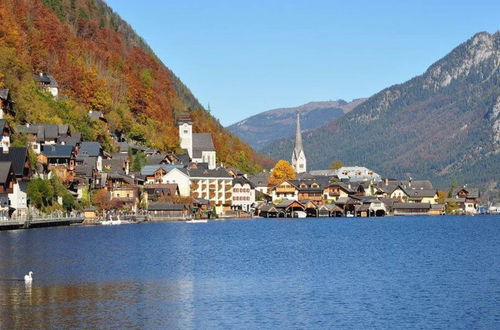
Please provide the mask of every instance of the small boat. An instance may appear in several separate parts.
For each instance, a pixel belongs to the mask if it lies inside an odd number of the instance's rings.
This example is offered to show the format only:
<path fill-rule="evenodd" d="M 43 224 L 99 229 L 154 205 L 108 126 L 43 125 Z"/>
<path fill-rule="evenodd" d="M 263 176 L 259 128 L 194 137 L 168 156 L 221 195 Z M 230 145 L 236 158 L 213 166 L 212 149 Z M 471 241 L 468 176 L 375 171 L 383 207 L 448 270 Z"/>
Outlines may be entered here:
<path fill-rule="evenodd" d="M 193 220 L 184 221 L 187 223 L 206 223 L 209 221 L 206 219 L 191 219 Z"/>
<path fill-rule="evenodd" d="M 306 212 L 302 211 L 296 211 L 293 213 L 293 217 L 298 218 L 306 218 L 307 215 Z"/>
<path fill-rule="evenodd" d="M 346 217 L 350 217 L 348 218 L 354 217 L 354 214 L 350 212 L 347 212 Z"/>

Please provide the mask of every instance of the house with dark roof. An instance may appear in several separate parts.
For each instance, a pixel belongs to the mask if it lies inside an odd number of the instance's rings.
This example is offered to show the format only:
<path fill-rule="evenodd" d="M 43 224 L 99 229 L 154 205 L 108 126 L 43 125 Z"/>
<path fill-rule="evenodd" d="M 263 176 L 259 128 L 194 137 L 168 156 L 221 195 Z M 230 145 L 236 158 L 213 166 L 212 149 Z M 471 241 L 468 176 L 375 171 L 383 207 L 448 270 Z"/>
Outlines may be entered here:
<path fill-rule="evenodd" d="M 147 201 L 155 201 L 159 199 L 169 198 L 173 198 L 180 195 L 179 190 L 177 184 L 144 184 L 144 191 L 147 196 Z"/>
<path fill-rule="evenodd" d="M 210 133 L 192 133 L 192 121 L 189 114 L 185 113 L 180 116 L 177 121 L 179 127 L 180 147 L 185 150 L 194 163 L 207 163 L 209 169 L 216 169 L 216 152 L 212 137 Z"/>
<path fill-rule="evenodd" d="M 24 125 L 17 125 L 15 130 L 19 133 L 27 135 L 28 140 L 36 154 L 40 154 L 42 145 L 51 145 L 59 143 L 63 139 L 71 135 L 71 133 L 68 125 L 42 124 L 30 124 L 28 123 Z"/>
<path fill-rule="evenodd" d="M 11 147 L 7 150 L 1 147 L 0 152 L 0 161 L 8 161 L 12 162 L 13 169 L 17 179 L 21 181 L 27 181 L 31 179 L 32 174 L 30 161 L 29 160 L 27 147 Z"/>
<path fill-rule="evenodd" d="M 74 179 L 75 161 L 74 150 L 73 146 L 69 145 L 42 145 L 42 149 L 41 153 L 37 157 L 38 163 L 42 165 L 44 173 L 49 173 L 51 172 L 55 174 L 64 182 L 68 182 Z"/>
<path fill-rule="evenodd" d="M 80 145 L 78 153 L 77 158 L 84 158 L 86 157 L 95 159 L 95 167 L 99 173 L 103 170 L 102 161 L 103 163 L 103 149 L 99 142 L 93 141 L 85 141 L 80 143 Z"/>
<path fill-rule="evenodd" d="M 465 213 L 472 214 L 476 214 L 478 211 L 478 200 L 480 196 L 479 189 L 472 187 L 465 186 L 460 188 L 456 188 L 452 190 L 452 196 L 458 200 L 463 198 L 463 209 Z"/>
<path fill-rule="evenodd" d="M 6 114 L 7 115 L 12 115 L 14 114 L 14 110 L 13 110 L 15 102 L 11 100 L 10 94 L 10 90 L 5 88 L 0 88 L 0 119 L 4 119 Z"/>
<path fill-rule="evenodd" d="M 239 175 L 232 180 L 233 187 L 232 204 L 233 210 L 240 210 L 248 212 L 251 212 L 253 207 L 255 206 L 255 187 L 252 182 L 242 175 Z"/>
<path fill-rule="evenodd" d="M 40 74 L 34 74 L 33 77 L 34 79 L 37 83 L 39 87 L 40 88 L 50 93 L 54 98 L 58 98 L 58 92 L 59 86 L 57 82 L 53 76 L 42 73 L 38 73 Z"/>
<path fill-rule="evenodd" d="M 273 202 L 284 199 L 289 200 L 298 200 L 298 195 L 299 187 L 295 184 L 298 183 L 294 180 L 286 180 L 270 188 L 270 193 Z"/>
<path fill-rule="evenodd" d="M 182 219 L 186 218 L 190 216 L 190 211 L 188 206 L 183 204 L 176 204 L 169 202 L 150 202 L 147 207 L 149 218 L 152 221 L 165 220 L 174 218 L 175 219 Z"/>

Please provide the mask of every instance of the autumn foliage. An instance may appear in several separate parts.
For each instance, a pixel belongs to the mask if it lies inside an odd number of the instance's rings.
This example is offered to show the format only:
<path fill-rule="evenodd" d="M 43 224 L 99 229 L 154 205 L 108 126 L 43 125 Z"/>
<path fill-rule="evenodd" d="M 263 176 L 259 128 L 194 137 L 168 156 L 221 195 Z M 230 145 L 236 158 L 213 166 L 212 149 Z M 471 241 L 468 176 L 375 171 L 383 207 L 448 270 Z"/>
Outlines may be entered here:
<path fill-rule="evenodd" d="M 8 119 L 16 123 L 25 122 L 69 123 L 74 129 L 81 130 L 85 138 L 99 140 L 108 150 L 114 147 L 106 133 L 107 127 L 91 122 L 86 114 L 90 109 L 104 112 L 111 130 L 122 133 L 132 139 L 162 150 L 176 150 L 179 141 L 175 118 L 180 112 L 190 111 L 194 122 L 195 130 L 211 132 L 217 149 L 218 161 L 252 173 L 259 170 L 256 160 L 263 160 L 250 147 L 228 132 L 212 117 L 203 108 L 192 94 L 180 81 L 154 54 L 141 38 L 101 0 L 0 0 L 0 88 L 9 88 L 16 105 L 16 117 Z M 58 82 L 61 96 L 56 102 L 39 91 L 32 78 L 32 74 L 40 72 L 52 74 Z"/>
<path fill-rule="evenodd" d="M 284 160 L 279 160 L 276 164 L 272 170 L 269 178 L 268 185 L 270 186 L 274 186 L 286 180 L 292 180 L 296 177 L 294 169 L 290 164 L 290 163 Z"/>

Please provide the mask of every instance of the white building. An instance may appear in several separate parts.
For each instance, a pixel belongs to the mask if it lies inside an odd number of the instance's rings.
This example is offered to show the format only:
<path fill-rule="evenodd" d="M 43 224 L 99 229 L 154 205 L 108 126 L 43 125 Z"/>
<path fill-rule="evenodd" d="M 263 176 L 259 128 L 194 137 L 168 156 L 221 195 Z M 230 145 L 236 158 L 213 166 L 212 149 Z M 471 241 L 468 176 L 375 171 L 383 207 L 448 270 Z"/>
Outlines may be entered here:
<path fill-rule="evenodd" d="M 180 144 L 180 147 L 186 150 L 193 162 L 198 163 L 207 163 L 209 169 L 216 169 L 216 152 L 212 138 L 211 133 L 192 133 L 192 121 L 188 115 L 184 115 L 178 120 Z"/>
<path fill-rule="evenodd" d="M 221 214 L 232 205 L 233 186 L 232 182 L 233 178 L 227 170 L 223 168 L 219 168 L 211 170 L 207 169 L 198 168 L 196 169 L 189 169 L 188 172 L 191 182 L 191 196 L 196 199 L 204 199 L 209 200 L 211 205 L 216 207 L 216 213 Z"/>
<path fill-rule="evenodd" d="M 292 155 L 291 164 L 295 170 L 296 173 L 303 173 L 307 172 L 307 163 L 305 155 L 303 148 L 301 132 L 300 119 L 300 114 L 297 110 L 296 138 L 295 141 L 295 147 Z"/>
<path fill-rule="evenodd" d="M 186 169 L 174 168 L 167 172 L 162 178 L 162 183 L 167 184 L 177 184 L 179 189 L 180 196 L 185 197 L 189 197 L 191 194 L 191 180 L 188 174 Z"/>
<path fill-rule="evenodd" d="M 248 179 L 243 176 L 239 176 L 233 179 L 233 186 L 232 203 L 233 209 L 236 209 L 246 211 L 251 211 L 252 207 L 254 207 L 255 203 L 255 188 L 253 184 Z"/>

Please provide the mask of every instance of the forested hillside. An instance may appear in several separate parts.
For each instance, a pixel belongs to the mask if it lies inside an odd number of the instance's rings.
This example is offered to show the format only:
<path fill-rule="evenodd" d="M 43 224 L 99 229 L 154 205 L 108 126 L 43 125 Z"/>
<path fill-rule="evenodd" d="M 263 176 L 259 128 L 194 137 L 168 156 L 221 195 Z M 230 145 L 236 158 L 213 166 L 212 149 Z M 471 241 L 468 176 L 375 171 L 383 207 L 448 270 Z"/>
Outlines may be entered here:
<path fill-rule="evenodd" d="M 211 132 L 217 149 L 218 160 L 228 166 L 234 166 L 252 173 L 260 168 L 256 161 L 258 157 L 251 148 L 225 129 L 205 111 L 188 89 L 154 54 L 141 38 L 101 0 L 0 0 L 0 88 L 8 88 L 15 103 L 15 115 L 7 118 L 12 127 L 16 123 L 69 123 L 73 129 L 80 130 L 86 139 L 96 139 L 109 150 L 114 148 L 104 125 L 98 122 L 91 122 L 87 115 L 88 110 L 103 111 L 111 130 L 120 132 L 131 139 L 162 150 L 175 150 L 178 146 L 178 133 L 175 123 L 175 115 L 183 111 L 189 111 L 193 117 L 195 131 Z M 38 89 L 31 76 L 40 72 L 50 74 L 57 80 L 61 96 L 56 100 Z"/>
<path fill-rule="evenodd" d="M 300 110 L 301 116 L 301 127 L 305 130 L 310 130 L 324 125 L 328 122 L 345 114 L 361 103 L 365 100 L 360 98 L 347 102 L 343 100 L 315 102 L 311 102 L 298 107 L 274 109 L 263 112 L 245 119 L 226 128 L 251 145 L 255 150 L 260 150 L 269 144 L 280 139 L 294 136 L 296 123 L 296 112 Z"/>
<path fill-rule="evenodd" d="M 321 128 L 305 134 L 304 139 L 305 152 L 311 169 L 327 168 L 332 160 L 339 159 L 350 165 L 363 165 L 374 169 L 383 175 L 399 178 L 429 178 L 442 185 L 448 184 L 453 177 L 462 183 L 480 184 L 490 190 L 494 190 L 500 179 L 500 31 L 493 34 L 482 32 L 456 48 L 446 56 L 428 68 L 425 73 L 402 84 L 392 86 L 376 94 L 344 116 Z M 293 148 L 293 139 L 279 141 L 266 148 L 266 153 L 272 157 L 289 159 Z"/>

